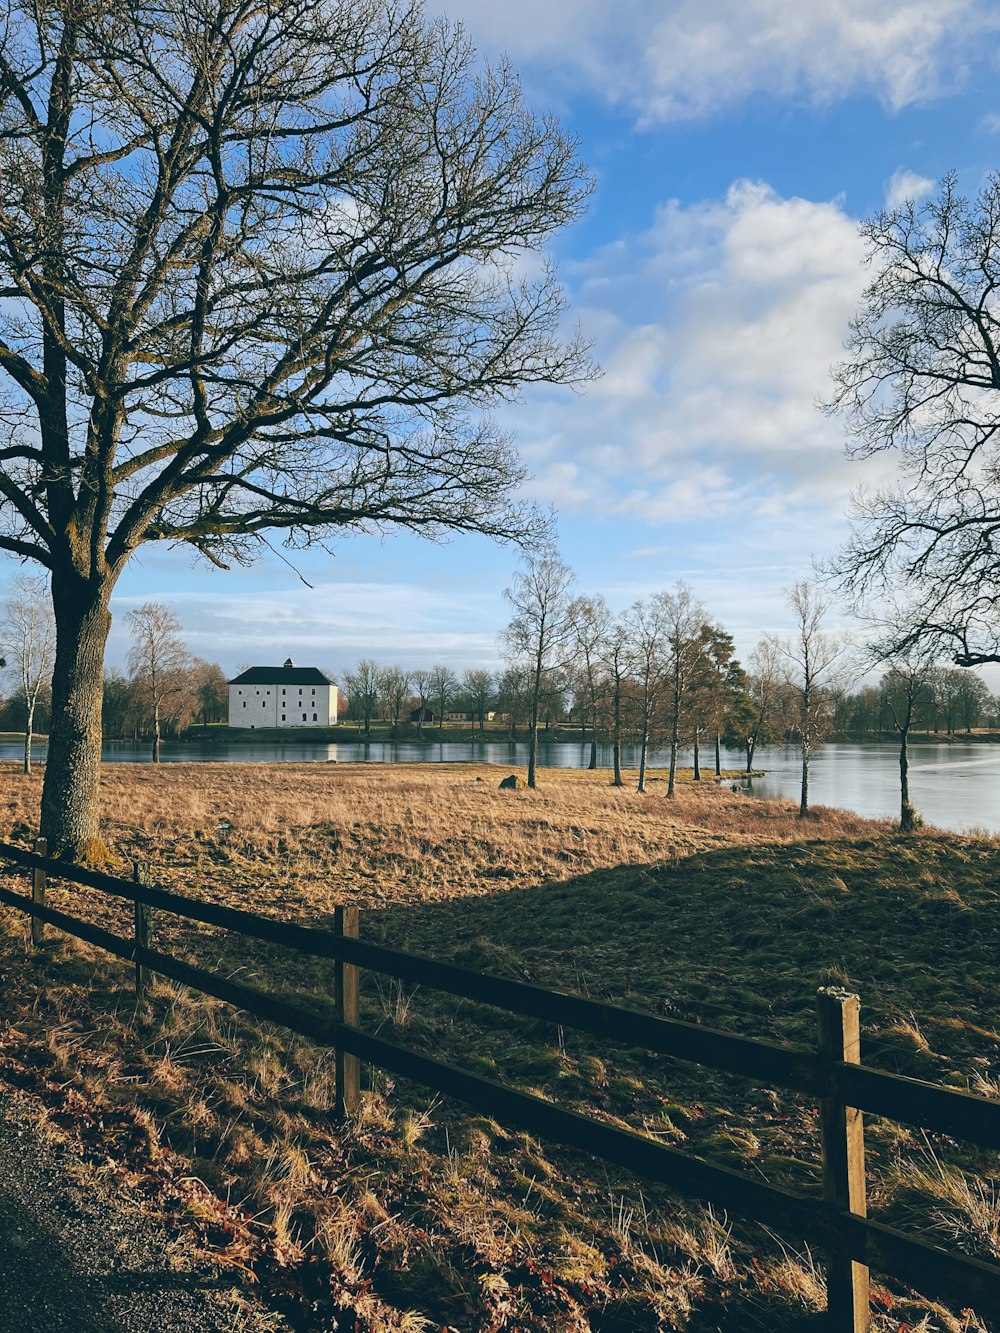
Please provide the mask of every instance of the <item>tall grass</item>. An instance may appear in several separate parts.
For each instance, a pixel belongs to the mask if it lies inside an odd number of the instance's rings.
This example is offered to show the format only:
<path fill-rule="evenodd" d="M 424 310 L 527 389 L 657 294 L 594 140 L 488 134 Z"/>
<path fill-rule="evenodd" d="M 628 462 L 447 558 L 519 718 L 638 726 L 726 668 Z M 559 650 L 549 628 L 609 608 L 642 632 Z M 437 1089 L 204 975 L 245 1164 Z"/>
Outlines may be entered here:
<path fill-rule="evenodd" d="M 537 792 L 498 790 L 502 769 L 484 766 L 212 765 L 106 766 L 101 779 L 105 837 L 119 863 L 149 861 L 154 882 L 292 920 L 325 923 L 336 903 L 358 903 L 367 936 L 479 967 L 743 1031 L 810 1041 L 815 987 L 835 980 L 862 993 L 866 1058 L 901 1071 L 982 1090 L 1000 1077 L 993 963 L 1000 948 L 996 843 L 925 832 L 909 838 L 844 812 L 822 810 L 800 822 L 793 807 L 689 782 L 669 802 L 656 781 L 644 796 L 601 773 L 545 771 Z M 30 1089 L 68 1129 L 158 1185 L 197 1244 L 237 1274 L 251 1270 L 294 1326 L 316 1329 L 355 1319 L 361 1329 L 799 1329 L 821 1316 L 822 1264 L 734 1218 L 720 1217 L 573 1153 L 558 1152 L 397 1080 L 373 1072 L 356 1124 L 332 1124 L 333 1076 L 330 1054 L 162 981 L 137 1013 L 124 970 L 77 942 L 56 939 L 39 955 L 27 950 L 23 918 L 0 914 L 9 1024 L 0 1040 L 0 1076 Z M 815 1110 L 801 1100 L 639 1052 L 616 1052 L 582 1035 L 365 976 L 363 1023 L 409 1044 L 729 1164 L 807 1189 L 818 1189 Z M 935 1142 L 933 1170 L 921 1137 L 874 1119 L 868 1129 L 873 1210 L 985 1257 L 995 1241 L 996 1156 Z M 156 942 L 253 984 L 329 1004 L 330 967 L 156 914 Z M 944 1329 L 959 1317 L 880 1278 L 886 1331 L 928 1320 Z M 0 792 L 13 836 L 27 842 L 34 830 L 38 782 L 0 771 Z M 127 930 L 126 908 L 85 890 L 52 889 L 52 902 Z M 961 1328 L 988 1327 L 970 1314 Z"/>

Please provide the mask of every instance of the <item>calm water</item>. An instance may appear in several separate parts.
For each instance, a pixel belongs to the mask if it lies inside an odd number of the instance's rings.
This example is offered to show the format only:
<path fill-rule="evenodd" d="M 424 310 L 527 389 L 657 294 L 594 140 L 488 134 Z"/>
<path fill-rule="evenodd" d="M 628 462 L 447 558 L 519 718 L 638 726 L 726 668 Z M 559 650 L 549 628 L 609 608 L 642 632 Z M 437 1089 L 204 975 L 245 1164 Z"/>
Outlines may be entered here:
<path fill-rule="evenodd" d="M 954 743 L 912 745 L 910 769 L 911 801 L 928 823 L 959 831 L 982 830 L 1000 834 L 1000 745 Z M 527 763 L 527 745 L 471 740 L 440 742 L 338 742 L 334 744 L 163 744 L 162 761 L 267 762 L 485 762 L 522 769 Z M 813 757 L 810 786 L 812 803 L 849 808 L 869 817 L 899 816 L 898 755 L 895 745 L 838 743 L 825 746 Z M 752 781 L 754 795 L 797 799 L 801 764 L 795 746 L 758 749 L 754 767 L 766 770 L 766 777 Z M 540 764 L 552 767 L 581 767 L 589 763 L 589 744 L 566 741 L 550 743 L 540 743 Z M 115 742 L 105 746 L 104 760 L 111 762 L 149 762 L 149 746 Z M 0 742 L 0 760 L 18 760 L 22 751 L 16 742 Z M 723 752 L 724 767 L 743 768 L 744 758 L 739 752 Z M 651 778 L 663 776 L 656 769 L 666 764 L 666 754 L 656 753 Z M 637 767 L 638 752 L 626 749 L 623 759 L 626 766 Z M 603 746 L 599 756 L 602 767 L 610 767 L 610 750 Z M 45 744 L 40 742 L 33 753 L 40 762 L 45 758 Z M 706 771 L 711 771 L 713 757 L 707 752 Z M 681 755 L 681 762 L 690 765 L 690 752 Z"/>

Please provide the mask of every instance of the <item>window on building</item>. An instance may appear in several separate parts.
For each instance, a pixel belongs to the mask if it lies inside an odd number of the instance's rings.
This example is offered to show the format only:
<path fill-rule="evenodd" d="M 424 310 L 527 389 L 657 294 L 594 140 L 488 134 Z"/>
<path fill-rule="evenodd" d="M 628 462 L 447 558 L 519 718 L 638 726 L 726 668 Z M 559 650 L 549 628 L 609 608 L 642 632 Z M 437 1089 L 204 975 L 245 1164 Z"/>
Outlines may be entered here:
<path fill-rule="evenodd" d="M 246 701 L 243 701 L 242 706 L 244 709 L 248 706 L 247 705 Z"/>
<path fill-rule="evenodd" d="M 286 720 L 286 715 L 284 714 L 282 714 L 282 719 L 281 717 L 282 722 L 285 722 Z"/>
<path fill-rule="evenodd" d="M 318 720 L 318 714 L 314 712 L 312 716 L 312 719 L 314 722 Z"/>
<path fill-rule="evenodd" d="M 309 719 L 307 719 L 307 715 L 304 711 L 302 714 L 302 720 L 305 721 Z"/>
<path fill-rule="evenodd" d="M 263 702 L 262 700 L 262 708 L 266 708 L 267 704 L 265 699 Z"/>

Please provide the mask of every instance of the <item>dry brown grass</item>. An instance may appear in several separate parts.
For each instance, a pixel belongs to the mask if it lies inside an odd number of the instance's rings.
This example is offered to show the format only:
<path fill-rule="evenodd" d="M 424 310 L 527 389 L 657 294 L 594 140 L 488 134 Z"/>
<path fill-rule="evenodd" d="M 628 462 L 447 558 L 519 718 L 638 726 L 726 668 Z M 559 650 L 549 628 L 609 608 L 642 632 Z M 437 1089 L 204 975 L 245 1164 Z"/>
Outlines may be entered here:
<path fill-rule="evenodd" d="M 294 920 L 325 924 L 336 903 L 361 905 L 364 933 L 396 945 L 741 1031 L 810 1040 L 814 988 L 833 981 L 858 988 L 865 1004 L 866 1054 L 901 1071 L 986 1089 L 998 1082 L 992 967 L 999 939 L 996 845 L 926 833 L 913 840 L 844 812 L 824 811 L 802 823 L 791 805 L 759 802 L 716 785 L 684 786 L 671 802 L 657 781 L 645 795 L 611 786 L 606 773 L 544 770 L 538 792 L 497 790 L 506 769 L 466 765 L 111 765 L 103 769 L 103 834 L 119 866 L 147 860 L 155 883 Z M 546 1330 L 804 1330 L 821 1302 L 822 1275 L 808 1254 L 785 1253 L 738 1220 L 712 1216 L 573 1154 L 562 1154 L 376 1072 L 358 1121 L 343 1134 L 328 1119 L 334 1080 L 329 1054 L 172 986 L 156 982 L 148 1005 L 134 1013 L 123 971 L 76 941 L 55 941 L 39 956 L 26 952 L 23 919 L 4 913 L 9 1029 L 0 1031 L 0 1072 L 46 1099 L 54 1116 L 141 1174 L 165 1176 L 199 1244 L 237 1272 L 251 1268 L 299 1328 L 355 1318 L 362 1329 L 481 1328 Z M 616 1053 L 569 1033 L 365 977 L 363 1022 L 399 1040 L 731 1164 L 816 1189 L 815 1117 L 804 1103 L 636 1053 Z M 873 1204 L 913 1226 L 923 1200 L 929 1226 L 979 1255 L 995 1243 L 995 1189 L 978 1188 L 971 1155 L 941 1148 L 942 1175 L 927 1171 L 924 1145 L 900 1128 L 872 1122 Z M 156 942 L 253 984 L 325 1002 L 330 968 L 156 915 Z M 14 839 L 28 841 L 35 827 L 39 781 L 0 770 L 0 795 Z M 126 910 L 89 892 L 54 888 L 52 902 L 126 930 Z M 946 1317 L 911 1300 L 907 1318 Z"/>

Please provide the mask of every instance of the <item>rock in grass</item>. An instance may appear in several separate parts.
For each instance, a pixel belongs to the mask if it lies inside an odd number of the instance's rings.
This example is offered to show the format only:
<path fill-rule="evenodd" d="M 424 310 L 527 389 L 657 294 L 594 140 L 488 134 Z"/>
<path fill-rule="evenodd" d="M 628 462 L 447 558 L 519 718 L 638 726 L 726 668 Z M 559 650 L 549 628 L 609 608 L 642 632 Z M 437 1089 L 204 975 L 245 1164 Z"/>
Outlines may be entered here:
<path fill-rule="evenodd" d="M 512 774 L 499 782 L 499 788 L 503 790 L 517 790 L 520 785 L 517 775 Z"/>

